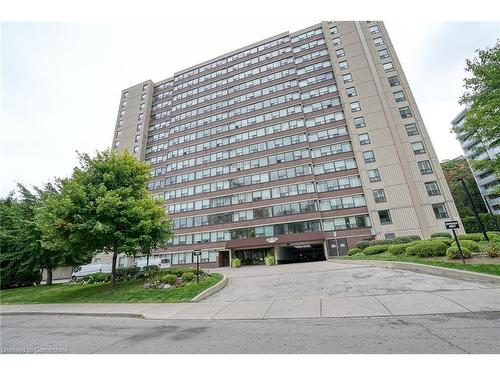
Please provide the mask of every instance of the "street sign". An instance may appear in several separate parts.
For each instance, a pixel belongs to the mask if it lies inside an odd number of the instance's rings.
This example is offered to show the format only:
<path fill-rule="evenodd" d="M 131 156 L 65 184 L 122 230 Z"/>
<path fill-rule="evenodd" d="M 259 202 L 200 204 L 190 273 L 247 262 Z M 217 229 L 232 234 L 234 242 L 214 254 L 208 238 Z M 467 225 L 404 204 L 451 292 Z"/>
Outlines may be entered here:
<path fill-rule="evenodd" d="M 200 257 L 202 253 L 201 251 L 193 251 L 193 256 L 196 256 L 196 273 L 197 285 L 199 282 L 199 265 Z"/>
<path fill-rule="evenodd" d="M 193 254 L 195 256 L 201 256 L 201 253 L 203 252 L 199 251 L 194 251 Z"/>
<path fill-rule="evenodd" d="M 458 221 L 446 221 L 445 224 L 446 229 L 457 229 L 459 228 L 459 224 Z"/>

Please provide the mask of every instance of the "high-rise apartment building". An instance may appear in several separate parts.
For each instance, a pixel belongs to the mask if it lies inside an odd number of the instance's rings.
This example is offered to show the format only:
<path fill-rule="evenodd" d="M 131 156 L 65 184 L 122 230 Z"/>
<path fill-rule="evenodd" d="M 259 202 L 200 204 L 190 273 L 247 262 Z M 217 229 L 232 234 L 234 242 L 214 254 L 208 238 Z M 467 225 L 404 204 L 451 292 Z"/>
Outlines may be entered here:
<path fill-rule="evenodd" d="M 278 263 L 320 259 L 343 254 L 360 240 L 408 235 L 427 237 L 434 232 L 444 231 L 444 220 L 459 218 L 434 150 L 393 46 L 382 22 L 323 22 L 294 33 L 286 32 L 179 72 L 159 82 L 145 81 L 122 91 L 113 148 L 129 150 L 151 166 L 151 179 L 147 187 L 156 198 L 165 200 L 165 208 L 174 223 L 175 238 L 164 248 L 155 252 L 169 257 L 173 265 L 193 263 L 193 250 L 202 250 L 204 266 L 228 265 L 232 257 L 239 257 L 244 264 L 261 263 L 268 252 L 273 251 Z"/>
<path fill-rule="evenodd" d="M 500 215 L 500 196 L 492 192 L 500 183 L 500 179 L 490 170 L 486 170 L 478 171 L 473 168 L 470 162 L 474 160 L 494 160 L 500 153 L 500 146 L 491 147 L 488 142 L 483 142 L 476 140 L 469 134 L 458 133 L 457 137 L 464 152 L 466 158 L 473 173 L 474 178 L 479 188 L 480 193 L 489 211 L 497 215 Z M 464 122 L 467 109 L 466 107 L 451 121 L 454 128 L 460 127 Z"/>

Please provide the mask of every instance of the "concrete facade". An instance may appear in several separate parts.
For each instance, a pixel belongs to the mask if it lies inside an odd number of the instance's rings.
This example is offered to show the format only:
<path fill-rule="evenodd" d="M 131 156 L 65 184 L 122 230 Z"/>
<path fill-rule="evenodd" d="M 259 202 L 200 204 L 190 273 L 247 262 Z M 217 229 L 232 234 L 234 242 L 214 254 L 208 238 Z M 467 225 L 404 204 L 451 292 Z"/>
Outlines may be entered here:
<path fill-rule="evenodd" d="M 323 22 L 293 33 L 286 32 L 179 72 L 160 82 L 144 81 L 122 91 L 112 148 L 131 151 L 151 166 L 151 178 L 148 188 L 157 199 L 165 199 L 165 208 L 174 222 L 174 240 L 155 252 L 170 257 L 174 266 L 193 263 L 192 250 L 202 250 L 203 266 L 228 265 L 233 256 L 243 256 L 245 263 L 261 263 L 267 253 L 274 251 L 278 261 L 314 260 L 343 254 L 361 239 L 416 235 L 426 238 L 435 232 L 444 231 L 444 220 L 457 220 L 458 214 L 430 139 L 384 24 L 377 21 L 363 22 Z"/>

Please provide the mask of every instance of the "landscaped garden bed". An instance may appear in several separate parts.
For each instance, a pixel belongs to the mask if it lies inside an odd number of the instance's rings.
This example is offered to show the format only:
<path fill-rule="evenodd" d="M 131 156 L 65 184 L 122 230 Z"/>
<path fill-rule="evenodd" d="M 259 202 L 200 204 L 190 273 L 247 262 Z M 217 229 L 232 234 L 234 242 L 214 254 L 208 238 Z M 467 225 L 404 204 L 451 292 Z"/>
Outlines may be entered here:
<path fill-rule="evenodd" d="M 198 294 L 219 282 L 223 278 L 221 274 L 200 271 L 200 279 L 198 284 L 196 280 L 196 270 L 189 268 L 176 268 L 160 270 L 154 267 L 148 267 L 142 271 L 136 268 L 129 268 L 118 270 L 117 281 L 113 286 L 109 281 L 111 275 L 104 273 L 100 273 L 86 276 L 73 282 L 48 286 L 44 285 L 4 290 L 0 291 L 0 303 L 5 304 L 35 304 L 58 303 L 137 303 L 188 302 Z"/>

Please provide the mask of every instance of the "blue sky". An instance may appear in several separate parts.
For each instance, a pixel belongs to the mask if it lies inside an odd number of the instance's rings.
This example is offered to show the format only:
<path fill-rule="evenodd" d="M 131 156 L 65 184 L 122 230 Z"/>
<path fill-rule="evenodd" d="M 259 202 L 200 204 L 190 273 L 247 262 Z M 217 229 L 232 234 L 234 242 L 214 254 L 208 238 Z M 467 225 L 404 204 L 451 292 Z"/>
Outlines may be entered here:
<path fill-rule="evenodd" d="M 247 20 L 225 20 L 219 23 L 199 24 L 197 28 L 181 20 L 151 24 L 120 21 L 60 23 L 48 22 L 4 22 L 1 26 L 1 78 L 0 193 L 3 197 L 14 187 L 15 181 L 31 184 L 41 184 L 56 176 L 68 176 L 76 163 L 76 151 L 91 152 L 110 147 L 121 90 L 145 79 L 159 80 L 171 76 L 174 72 L 232 50 L 287 30 L 294 31 L 320 21 L 321 16 L 311 21 L 300 17 L 280 19 L 272 23 L 263 22 L 259 27 L 245 27 Z M 473 56 L 475 49 L 493 45 L 500 32 L 500 22 L 414 22 L 410 25 L 403 21 L 387 20 L 386 25 L 401 61 L 440 160 L 461 155 L 461 149 L 449 129 L 450 120 L 461 110 L 457 100 L 462 91 L 464 59 Z M 243 27 L 229 33 L 238 24 Z"/>

